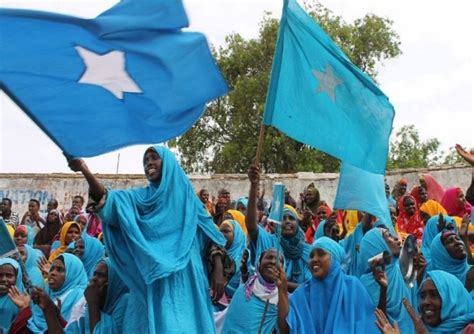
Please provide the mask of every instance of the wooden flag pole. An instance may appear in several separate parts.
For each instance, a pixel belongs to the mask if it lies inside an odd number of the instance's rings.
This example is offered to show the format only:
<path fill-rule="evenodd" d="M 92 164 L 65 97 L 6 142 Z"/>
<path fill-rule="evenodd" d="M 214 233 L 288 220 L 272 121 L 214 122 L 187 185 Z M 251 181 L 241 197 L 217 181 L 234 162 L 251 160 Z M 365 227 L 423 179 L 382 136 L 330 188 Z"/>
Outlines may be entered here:
<path fill-rule="evenodd" d="M 255 164 L 258 166 L 260 163 L 261 153 L 263 144 L 265 128 L 265 126 L 262 122 L 260 129 L 259 137 L 258 138 L 257 149 L 256 153 Z"/>

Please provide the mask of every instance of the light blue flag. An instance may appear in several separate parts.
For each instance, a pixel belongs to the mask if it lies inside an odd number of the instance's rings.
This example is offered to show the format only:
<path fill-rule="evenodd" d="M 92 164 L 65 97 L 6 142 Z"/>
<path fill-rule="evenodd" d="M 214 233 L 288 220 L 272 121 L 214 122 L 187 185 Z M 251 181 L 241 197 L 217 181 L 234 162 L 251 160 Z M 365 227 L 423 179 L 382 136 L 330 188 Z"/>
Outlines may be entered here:
<path fill-rule="evenodd" d="M 181 0 L 124 0 L 92 20 L 43 12 L 9 9 L 0 9 L 0 86 L 57 145 L 67 154 L 76 157 L 95 156 L 127 145 L 155 143 L 166 141 L 183 133 L 200 117 L 207 102 L 227 92 L 227 87 L 210 52 L 206 39 L 202 34 L 180 31 L 189 24 Z"/>
<path fill-rule="evenodd" d="M 384 175 L 371 173 L 346 163 L 342 163 L 340 173 L 337 192 L 335 200 L 334 207 L 338 209 L 344 209 L 357 210 L 367 212 L 377 217 L 380 223 L 384 225 L 388 228 L 393 231 L 393 227 L 390 216 L 388 201 L 385 194 L 385 188 Z"/>
<path fill-rule="evenodd" d="M 383 174 L 385 169 L 388 150 L 388 142 L 394 116 L 394 109 L 384 94 L 365 73 L 355 66 L 313 19 L 293 0 L 285 0 L 273 65 L 263 122 L 267 125 L 272 125 L 294 139 L 319 149 L 357 167 L 376 173 Z"/>
<path fill-rule="evenodd" d="M 3 220 L 0 216 L 0 258 L 5 257 L 7 257 L 17 252 L 16 246 L 9 233 L 6 225 Z"/>
<path fill-rule="evenodd" d="M 277 182 L 273 185 L 271 210 L 268 218 L 272 221 L 281 224 L 282 222 L 284 204 L 284 195 L 285 187 L 282 183 L 278 182 Z"/>

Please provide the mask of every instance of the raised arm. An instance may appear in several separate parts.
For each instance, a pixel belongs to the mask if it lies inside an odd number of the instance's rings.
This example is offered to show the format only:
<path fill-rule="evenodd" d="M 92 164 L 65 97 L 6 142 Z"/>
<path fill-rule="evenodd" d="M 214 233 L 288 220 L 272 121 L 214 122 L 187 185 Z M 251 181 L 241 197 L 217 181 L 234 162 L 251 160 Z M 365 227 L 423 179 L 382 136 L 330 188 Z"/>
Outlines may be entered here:
<path fill-rule="evenodd" d="M 88 183 L 89 187 L 89 195 L 94 201 L 99 202 L 105 193 L 105 188 L 102 184 L 96 177 L 89 169 L 84 160 L 80 159 L 71 159 L 67 158 L 68 164 L 71 170 L 75 172 L 81 172 L 85 178 Z"/>
<path fill-rule="evenodd" d="M 248 176 L 250 183 L 250 187 L 248 199 L 248 204 L 246 213 L 246 217 L 245 221 L 249 237 L 251 242 L 255 242 L 258 236 L 258 226 L 257 221 L 258 217 L 257 206 L 258 189 L 260 178 L 260 168 L 256 165 L 252 164 L 249 168 L 248 172 Z"/>

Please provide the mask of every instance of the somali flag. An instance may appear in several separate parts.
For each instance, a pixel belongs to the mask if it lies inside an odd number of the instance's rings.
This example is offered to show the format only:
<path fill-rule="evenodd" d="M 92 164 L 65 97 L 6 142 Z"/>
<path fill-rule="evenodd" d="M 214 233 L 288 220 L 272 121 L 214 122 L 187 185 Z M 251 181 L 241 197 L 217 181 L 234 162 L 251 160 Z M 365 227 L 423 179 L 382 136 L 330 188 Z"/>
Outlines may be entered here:
<path fill-rule="evenodd" d="M 214 61 L 205 38 L 202 34 L 180 31 L 189 24 L 181 0 L 124 0 L 92 20 L 44 12 L 9 9 L 0 9 L 0 86 L 57 145 L 67 154 L 76 157 L 87 157 L 102 154 L 127 145 L 163 142 L 179 135 L 189 129 L 202 113 L 206 103 L 226 93 L 227 87 Z"/>
<path fill-rule="evenodd" d="M 357 68 L 313 19 L 293 0 L 285 0 L 273 65 L 263 121 L 265 125 L 272 125 L 294 139 L 330 154 L 341 160 L 359 168 L 375 173 L 384 174 L 388 152 L 388 144 L 394 116 L 394 109 L 384 94 L 367 75 Z"/>

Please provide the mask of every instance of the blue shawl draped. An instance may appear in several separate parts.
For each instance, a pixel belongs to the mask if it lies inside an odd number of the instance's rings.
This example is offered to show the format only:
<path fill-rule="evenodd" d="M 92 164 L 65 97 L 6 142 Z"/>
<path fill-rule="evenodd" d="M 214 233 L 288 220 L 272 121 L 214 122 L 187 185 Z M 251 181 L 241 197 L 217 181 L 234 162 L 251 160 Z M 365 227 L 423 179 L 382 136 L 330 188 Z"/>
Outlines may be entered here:
<path fill-rule="evenodd" d="M 441 324 L 435 327 L 426 326 L 430 334 L 431 333 L 459 333 L 468 325 L 472 322 L 474 322 L 474 302 L 462 283 L 454 278 L 454 276 L 446 272 L 439 270 L 435 270 L 427 272 L 427 277 L 420 286 L 422 287 L 427 279 L 431 279 L 436 287 L 441 299 Z M 418 294 L 420 295 L 421 291 L 420 287 Z"/>
<path fill-rule="evenodd" d="M 388 279 L 387 300 L 386 304 L 388 316 L 392 322 L 396 321 L 400 328 L 401 333 L 415 333 L 414 327 L 410 317 L 402 303 L 402 299 L 405 298 L 413 305 L 413 300 L 411 297 L 411 292 L 405 283 L 399 266 L 398 261 L 392 261 L 392 263 L 384 268 Z M 382 230 L 378 228 L 374 228 L 365 234 L 360 245 L 360 255 L 361 263 L 364 267 L 360 280 L 367 290 L 373 303 L 377 306 L 380 295 L 380 286 L 375 280 L 371 270 L 367 262 L 368 259 L 382 252 L 387 251 L 391 253 L 389 248 L 382 235 Z"/>
<path fill-rule="evenodd" d="M 25 268 L 28 276 L 30 280 L 33 285 L 42 289 L 45 289 L 46 285 L 40 270 L 39 271 L 38 262 L 41 257 L 37 250 L 32 247 L 28 245 L 24 245 L 27 256 L 25 263 Z"/>
<path fill-rule="evenodd" d="M 322 220 L 319 224 L 315 232 L 314 239 L 315 240 L 317 239 L 325 236 L 324 230 L 326 222 L 326 220 Z"/>
<path fill-rule="evenodd" d="M 431 243 L 435 236 L 439 233 L 437 224 L 440 216 L 436 215 L 430 218 L 426 223 L 422 238 L 422 243 L 421 250 L 428 264 L 431 260 Z M 446 223 L 450 230 L 456 230 L 456 224 L 453 218 L 449 216 L 443 216 Z"/>
<path fill-rule="evenodd" d="M 88 277 L 89 279 L 93 276 L 96 266 L 104 256 L 104 247 L 102 243 L 96 238 L 92 237 L 87 234 L 86 229 L 81 235 L 81 238 L 84 242 L 84 253 L 81 258 Z"/>
<path fill-rule="evenodd" d="M 232 297 L 235 291 L 240 285 L 240 265 L 243 253 L 246 247 L 246 238 L 244 233 L 238 222 L 234 220 L 226 220 L 232 225 L 233 229 L 234 239 L 232 243 L 228 248 L 226 246 L 227 253 L 234 262 L 235 264 L 236 271 L 228 283 L 226 287 L 226 294 L 231 297 Z"/>
<path fill-rule="evenodd" d="M 178 312 L 192 308 L 192 314 L 184 314 L 179 324 L 183 329 L 213 324 L 211 307 L 207 293 L 208 285 L 203 266 L 204 249 L 209 239 L 221 246 L 225 246 L 225 240 L 193 190 L 192 185 L 171 151 L 161 145 L 151 148 L 156 151 L 162 160 L 161 183 L 149 183 L 146 187 L 123 190 L 109 191 L 104 206 L 99 213 L 103 223 L 103 234 L 107 252 L 114 267 L 125 284 L 130 290 L 130 300 L 127 308 L 130 312 L 128 326 L 153 331 L 166 330 L 171 326 L 175 326 Z M 203 305 L 189 305 L 195 296 Z M 188 282 L 189 290 L 174 285 Z M 206 327 L 206 331 L 213 332 L 213 328 Z M 205 236 L 202 240 L 198 238 L 199 234 Z M 192 297 L 186 294 L 193 290 Z M 153 299 L 165 299 L 156 302 Z M 176 306 L 171 307 L 168 303 Z"/>
<path fill-rule="evenodd" d="M 10 299 L 7 294 L 0 296 L 0 328 L 4 333 L 8 333 L 11 325 L 17 316 L 19 312 L 18 308 Z M 20 293 L 24 291 L 22 280 L 22 273 L 20 265 L 17 261 L 10 258 L 2 258 L 0 261 L 0 266 L 7 265 L 11 265 L 15 269 L 16 273 L 16 279 L 15 286 L 19 289 Z"/>
<path fill-rule="evenodd" d="M 433 239 L 431 246 L 431 261 L 428 266 L 427 271 L 436 270 L 442 270 L 451 274 L 457 277 L 462 283 L 464 285 L 466 280 L 466 276 L 471 267 L 468 263 L 467 257 L 462 260 L 455 259 L 450 256 L 446 249 L 441 240 L 442 233 L 438 233 Z"/>
<path fill-rule="evenodd" d="M 245 291 L 245 285 L 241 285 L 236 291 L 229 306 L 226 314 L 222 332 L 222 334 L 255 333 L 257 333 L 261 322 L 266 302 L 252 294 L 249 300 L 246 300 Z M 277 319 L 277 306 L 269 303 L 261 334 L 271 334 L 276 325 Z"/>
<path fill-rule="evenodd" d="M 352 233 L 344 239 L 340 241 L 340 245 L 344 248 L 346 254 L 346 258 L 345 262 L 347 265 L 346 273 L 349 275 L 353 275 L 359 277 L 360 273 L 358 272 L 359 254 L 360 242 L 364 236 L 363 229 L 363 225 L 359 222 Z"/>
<path fill-rule="evenodd" d="M 332 255 L 340 253 L 337 243 L 329 238 L 326 238 L 315 247 L 323 249 L 331 254 L 331 269 L 325 278 L 321 280 L 314 278 L 298 287 L 290 297 L 290 309 L 286 320 L 292 333 L 319 334 L 326 334 L 375 333 L 379 332 L 375 325 L 374 307 L 369 296 L 358 279 L 344 273 L 338 260 L 342 255 Z"/>
<path fill-rule="evenodd" d="M 48 293 L 51 300 L 57 304 L 57 299 L 61 300 L 61 315 L 64 320 L 68 321 L 74 306 L 84 295 L 84 291 L 88 283 L 87 276 L 82 263 L 80 259 L 74 255 L 67 253 L 63 253 L 58 258 L 63 258 L 65 269 L 65 279 L 63 284 L 58 291 L 54 291 L 48 288 Z M 47 327 L 42 310 L 37 305 L 33 305 L 32 308 L 33 316 L 28 322 L 28 329 L 34 333 L 42 333 L 46 331 Z"/>

